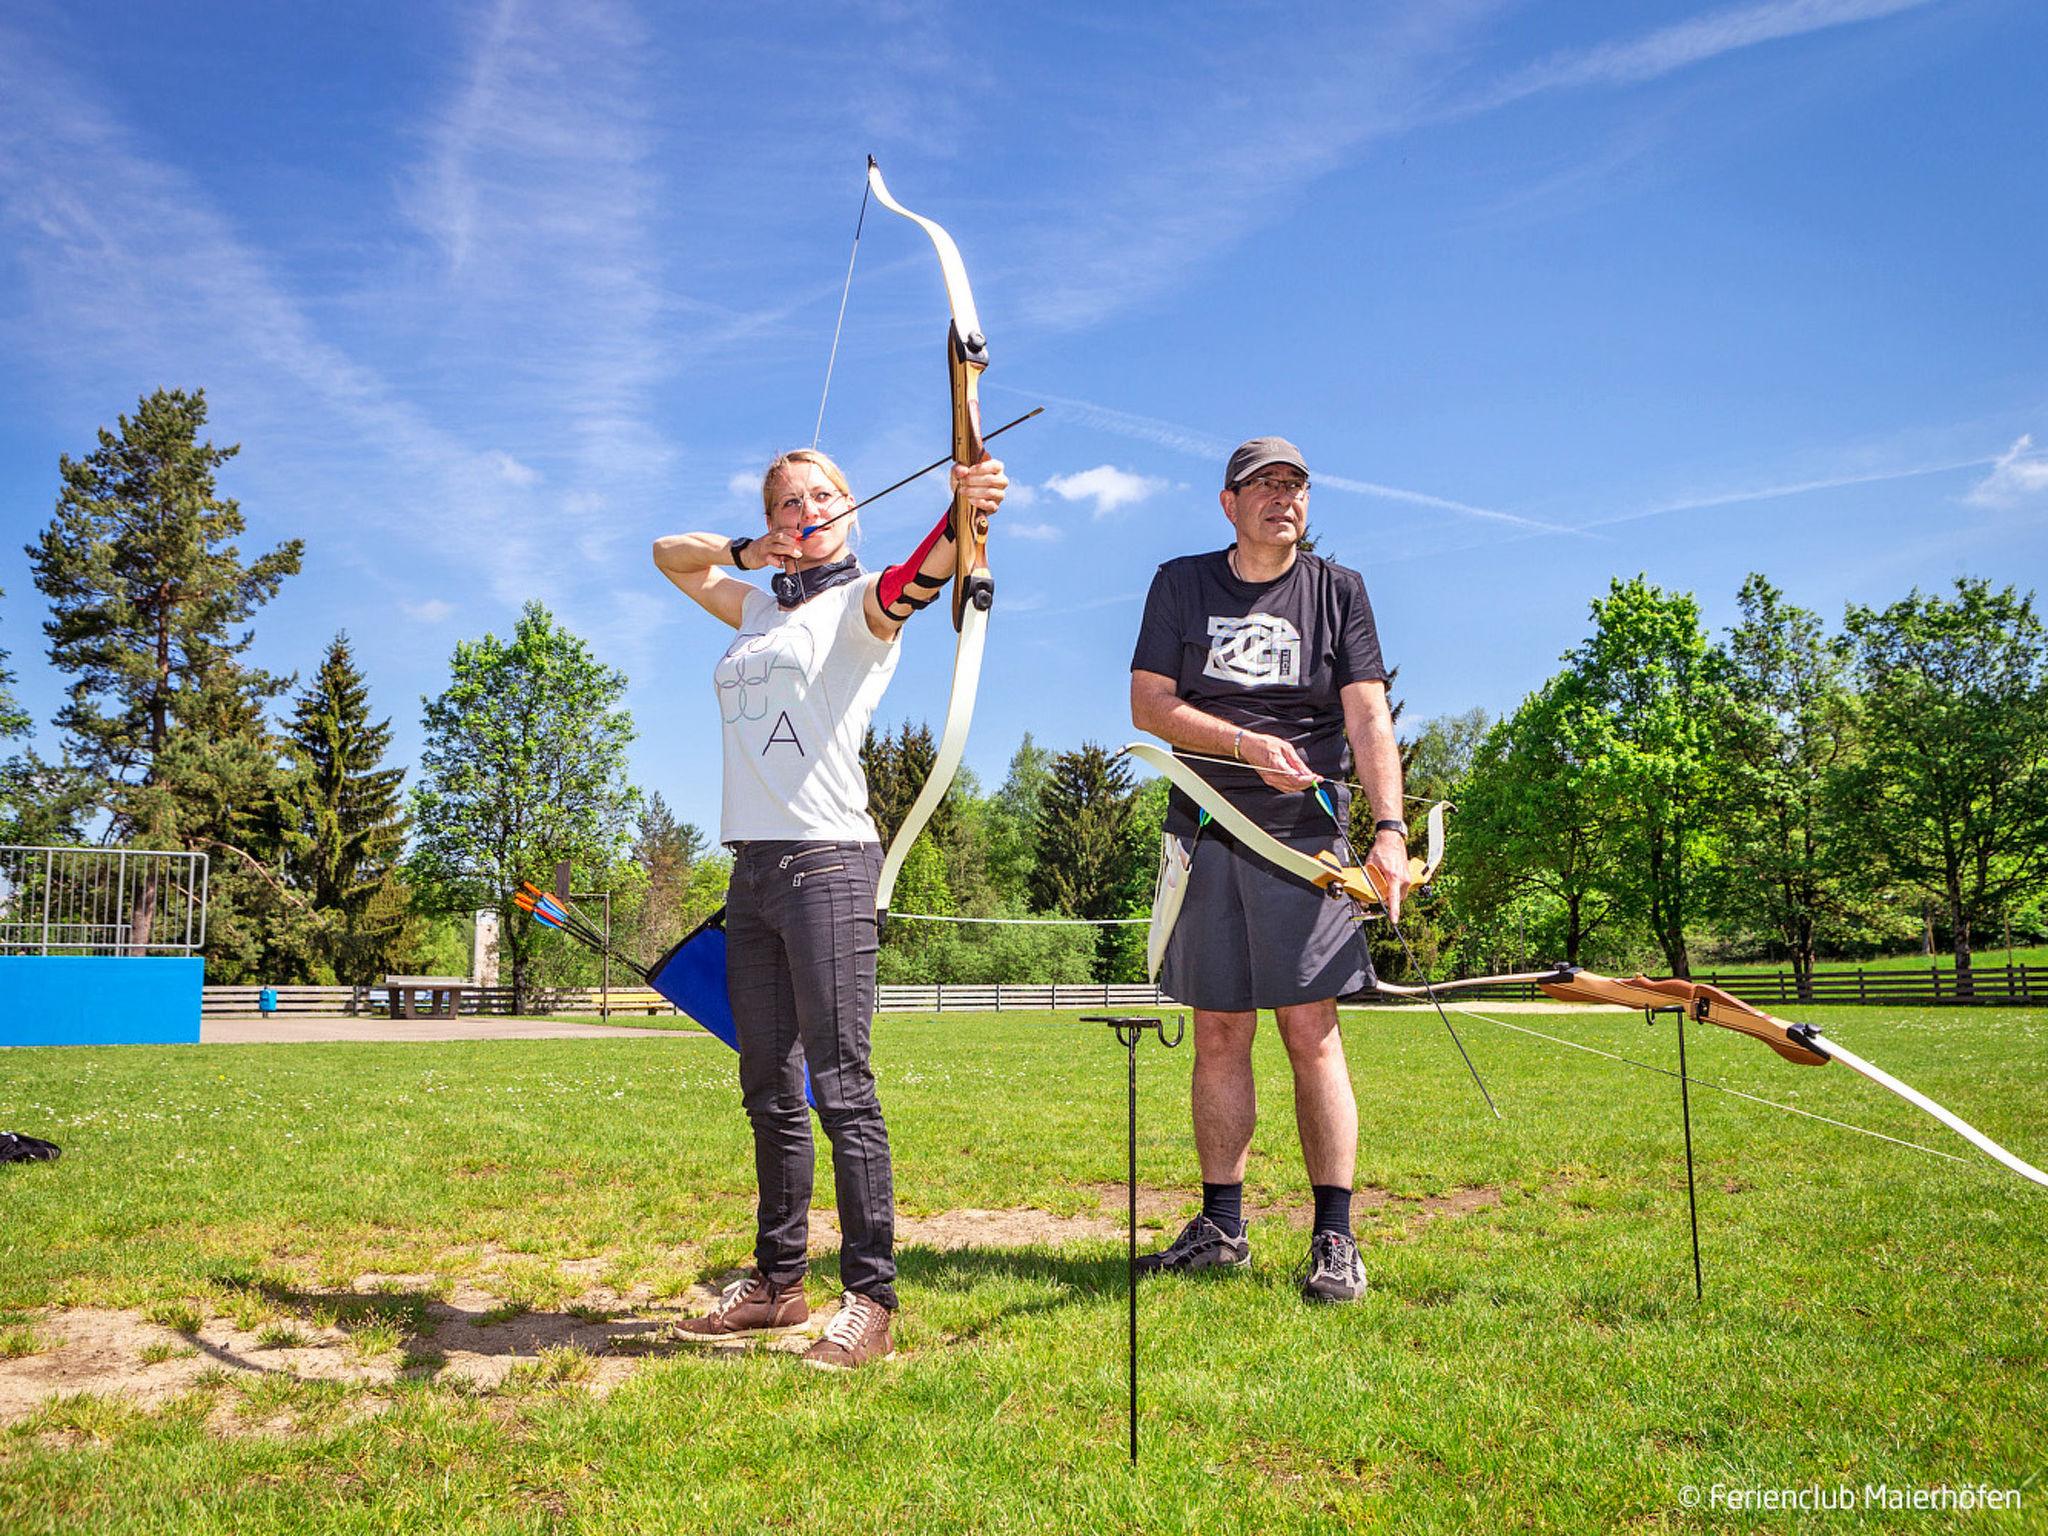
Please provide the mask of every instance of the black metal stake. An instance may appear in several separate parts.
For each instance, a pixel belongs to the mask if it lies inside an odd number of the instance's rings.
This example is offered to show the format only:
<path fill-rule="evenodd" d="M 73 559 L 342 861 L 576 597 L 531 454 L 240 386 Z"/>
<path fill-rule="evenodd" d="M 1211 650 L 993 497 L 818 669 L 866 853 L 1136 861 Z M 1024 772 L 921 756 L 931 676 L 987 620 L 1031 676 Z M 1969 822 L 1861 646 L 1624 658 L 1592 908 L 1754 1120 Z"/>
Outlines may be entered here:
<path fill-rule="evenodd" d="M 1127 1187 L 1128 1221 L 1127 1230 L 1128 1446 L 1130 1463 L 1135 1467 L 1138 1460 L 1138 1347 L 1136 1215 L 1137 1044 L 1147 1029 L 1153 1031 L 1164 1048 L 1174 1048 L 1185 1038 L 1185 1016 L 1178 1018 L 1175 1036 L 1166 1037 L 1161 1019 L 1151 1016 L 1126 1015 L 1122 1016 L 1084 1016 L 1081 1021 L 1108 1024 L 1127 1051 Z"/>
<path fill-rule="evenodd" d="M 1682 1010 L 1677 1012 L 1677 1023 L 1682 1111 L 1684 1123 L 1693 1262 L 1695 1271 L 1696 1300 L 1703 1299 L 1703 1275 L 1700 1251 L 1693 1145 L 1690 1124 L 1689 1095 L 1689 1076 L 1687 1068 L 1685 1038 L 1685 1015 Z"/>

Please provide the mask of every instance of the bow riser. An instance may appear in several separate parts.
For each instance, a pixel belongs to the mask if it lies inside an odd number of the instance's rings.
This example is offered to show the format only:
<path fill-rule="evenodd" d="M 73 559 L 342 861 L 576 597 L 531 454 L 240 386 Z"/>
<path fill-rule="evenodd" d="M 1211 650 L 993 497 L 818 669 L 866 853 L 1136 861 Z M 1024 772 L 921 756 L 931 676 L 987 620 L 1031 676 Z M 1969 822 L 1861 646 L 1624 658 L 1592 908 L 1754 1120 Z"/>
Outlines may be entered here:
<path fill-rule="evenodd" d="M 948 354 L 953 423 L 954 462 L 967 467 L 979 462 L 985 451 L 981 433 L 978 386 L 989 359 L 985 338 L 977 331 L 963 337 L 956 322 L 949 330 Z M 956 549 L 956 577 L 953 589 L 953 618 L 956 630 L 961 629 L 968 604 L 986 612 L 994 601 L 993 579 L 987 564 L 988 516 L 956 491 L 953 500 L 952 523 Z"/>

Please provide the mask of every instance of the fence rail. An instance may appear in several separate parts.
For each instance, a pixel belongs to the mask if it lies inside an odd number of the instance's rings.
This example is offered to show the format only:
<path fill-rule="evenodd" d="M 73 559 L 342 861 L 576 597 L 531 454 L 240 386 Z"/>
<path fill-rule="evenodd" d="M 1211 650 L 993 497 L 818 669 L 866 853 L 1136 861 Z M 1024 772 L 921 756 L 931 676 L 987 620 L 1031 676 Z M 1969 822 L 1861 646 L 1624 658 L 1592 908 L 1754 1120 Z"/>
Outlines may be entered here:
<path fill-rule="evenodd" d="M 1804 999 L 1791 972 L 1728 974 L 1705 972 L 1694 976 L 1753 1004 L 1801 1006 L 1826 1004 L 2048 1006 L 2048 966 L 1977 967 L 1969 995 L 1958 990 L 1953 969 L 1817 971 Z M 1151 984 L 999 984 L 882 985 L 878 989 L 877 1012 L 1020 1011 L 1048 1012 L 1085 1009 L 1168 1008 L 1181 1006 L 1169 994 Z M 306 986 L 276 986 L 275 1013 L 287 1016 L 384 1016 L 390 1009 L 382 986 Z M 597 1013 L 606 1000 L 599 988 L 536 989 L 529 1002 L 528 1014 Z M 249 1017 L 261 1013 L 261 987 L 206 986 L 202 1010 L 208 1017 Z M 609 1008 L 613 1014 L 678 1017 L 678 1011 L 656 992 L 644 987 L 610 989 Z M 509 1015 L 514 1012 L 511 987 L 463 987 L 459 1001 L 462 1015 Z M 1459 992 L 1461 999 L 1541 1000 L 1544 996 L 1533 983 L 1511 983 Z"/>
<path fill-rule="evenodd" d="M 0 845 L 0 954 L 132 956 L 197 954 L 205 944 L 209 858 L 203 853 L 161 850 Z"/>
<path fill-rule="evenodd" d="M 2048 1006 L 2048 966 L 1973 966 L 1968 990 L 1961 988 L 1953 967 L 1815 970 L 1803 995 L 1797 977 L 1788 969 L 1771 972 L 1694 972 L 1692 980 L 1716 986 L 1740 999 L 1758 1006 L 1852 1004 L 1915 1006 Z M 1544 997 L 1534 983 L 1510 983 L 1461 991 L 1458 995 L 1465 999 L 1533 1000 Z"/>

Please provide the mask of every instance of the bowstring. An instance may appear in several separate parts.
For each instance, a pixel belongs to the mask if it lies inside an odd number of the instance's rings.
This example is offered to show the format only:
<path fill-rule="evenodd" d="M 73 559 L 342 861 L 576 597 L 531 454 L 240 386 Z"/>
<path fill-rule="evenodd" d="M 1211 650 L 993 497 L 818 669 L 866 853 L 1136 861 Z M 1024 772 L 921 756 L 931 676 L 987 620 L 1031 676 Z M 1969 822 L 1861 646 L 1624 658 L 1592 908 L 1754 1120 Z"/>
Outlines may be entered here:
<path fill-rule="evenodd" d="M 1437 1012 L 1487 1106 L 1498 1121 L 1504 1118 L 1456 1029 L 1438 997 L 1427 971 L 1420 963 L 1401 926 L 1383 900 L 1382 907 L 1389 929 L 1394 933 L 1409 964 L 1422 983 L 1424 993 Z M 1320 783 L 1314 787 L 1315 797 L 1331 819 L 1341 843 L 1355 865 L 1361 863 L 1347 832 L 1337 815 L 1333 801 Z"/>
<path fill-rule="evenodd" d="M 1734 1097 L 1935 1156 L 1975 1166 L 1976 1160 L 1810 1111 L 1733 1088 L 1712 1080 L 1686 1073 L 1685 1081 Z M 1681 1075 L 1673 1069 L 1555 1035 L 1477 1011 L 1468 1005 L 1454 1004 L 1453 1008 L 1468 1017 L 1484 1021 L 1505 1029 L 1646 1071 L 1674 1078 Z"/>
<path fill-rule="evenodd" d="M 868 179 L 863 177 L 863 195 L 858 216 L 830 351 L 811 448 L 816 451 L 822 438 L 822 427 L 848 300 L 871 187 Z"/>
<path fill-rule="evenodd" d="M 1256 767 L 1240 758 L 1227 759 L 1220 756 L 1195 752 L 1171 745 L 1170 750 L 1180 758 L 1248 769 L 1255 773 L 1260 772 Z M 1319 774 L 1317 780 L 1318 784 L 1339 784 L 1371 794 L 1366 786 L 1355 780 Z M 1401 798 L 1407 802 L 1431 805 L 1447 802 L 1442 798 L 1404 793 Z"/>

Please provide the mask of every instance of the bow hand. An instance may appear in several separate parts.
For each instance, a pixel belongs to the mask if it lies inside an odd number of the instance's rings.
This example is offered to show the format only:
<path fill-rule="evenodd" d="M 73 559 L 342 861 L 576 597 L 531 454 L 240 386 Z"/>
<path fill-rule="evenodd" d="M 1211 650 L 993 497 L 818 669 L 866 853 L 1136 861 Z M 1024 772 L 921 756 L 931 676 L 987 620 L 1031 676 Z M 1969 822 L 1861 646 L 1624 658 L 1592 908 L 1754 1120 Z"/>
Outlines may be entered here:
<path fill-rule="evenodd" d="M 1001 460 L 984 457 L 973 465 L 955 464 L 952 469 L 953 484 L 956 495 L 965 499 L 979 514 L 985 529 L 986 519 L 996 513 L 1005 497 L 1009 483 Z"/>

